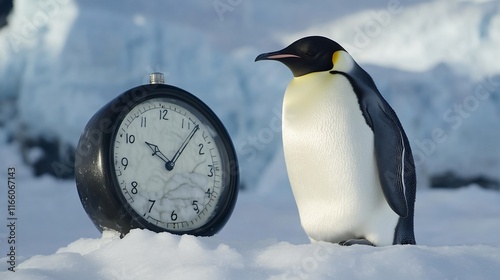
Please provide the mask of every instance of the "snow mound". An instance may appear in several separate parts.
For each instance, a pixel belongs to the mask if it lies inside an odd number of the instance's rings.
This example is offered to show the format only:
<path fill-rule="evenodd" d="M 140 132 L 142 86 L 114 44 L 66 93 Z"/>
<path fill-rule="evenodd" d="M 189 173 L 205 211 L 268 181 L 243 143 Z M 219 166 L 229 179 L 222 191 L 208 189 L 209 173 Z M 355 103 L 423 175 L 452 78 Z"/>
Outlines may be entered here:
<path fill-rule="evenodd" d="M 186 235 L 178 236 L 165 233 L 158 234 L 144 230 L 133 230 L 121 240 L 110 232 L 105 232 L 101 239 L 80 239 L 59 250 L 53 255 L 32 257 L 18 266 L 15 273 L 7 272 L 0 272 L 4 277 L 9 273 L 9 279 L 29 280 L 46 279 L 60 280 L 73 279 L 253 279 L 406 279 L 452 279 L 458 277 L 466 279 L 493 279 L 498 275 L 500 264 L 500 256 L 498 247 L 484 245 L 431 247 L 421 246 L 394 246 L 378 248 L 363 246 L 342 247 L 336 244 L 320 243 L 305 245 L 295 245 L 285 242 L 269 245 L 241 248 L 237 250 L 215 238 L 198 238 Z"/>
<path fill-rule="evenodd" d="M 476 186 L 453 190 L 422 190 L 416 193 L 415 230 L 418 246 L 392 246 L 375 248 L 362 246 L 342 247 L 336 244 L 322 243 L 309 244 L 300 223 L 295 203 L 287 183 L 270 177 L 262 177 L 263 184 L 272 184 L 275 188 L 261 189 L 260 193 L 247 191 L 241 193 L 233 213 L 223 230 L 213 237 L 178 236 L 166 233 L 155 233 L 145 230 L 134 230 L 120 240 L 116 233 L 105 231 L 102 237 L 85 214 L 73 182 L 57 180 L 49 176 L 35 178 L 29 175 L 20 158 L 10 146 L 0 146 L 0 158 L 8 158 L 10 162 L 0 161 L 0 169 L 5 171 L 10 164 L 17 167 L 18 202 L 16 209 L 19 225 L 16 235 L 16 273 L 11 272 L 6 253 L 0 256 L 0 279 L 38 280 L 81 279 L 333 279 L 390 279 L 394 278 L 427 279 L 495 279 L 500 271 L 500 242 L 498 218 L 500 214 L 500 192 L 482 189 Z M 0 234 L 0 252 L 8 252 L 7 232 L 2 230 Z M 0 200 L 0 208 L 7 209 L 6 200 Z M 274 161 L 273 168 L 280 169 L 280 161 Z M 6 220 L 5 211 L 0 213 L 0 220 Z M 6 135 L 0 131 L 0 140 Z M 7 191 L 0 186 L 0 192 Z"/>

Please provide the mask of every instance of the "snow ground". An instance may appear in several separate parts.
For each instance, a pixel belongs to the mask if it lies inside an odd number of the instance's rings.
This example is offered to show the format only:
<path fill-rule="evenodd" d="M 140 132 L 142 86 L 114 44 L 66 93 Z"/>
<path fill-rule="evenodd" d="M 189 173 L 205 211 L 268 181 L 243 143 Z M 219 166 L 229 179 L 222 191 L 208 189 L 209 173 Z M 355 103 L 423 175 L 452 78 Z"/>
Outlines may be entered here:
<path fill-rule="evenodd" d="M 144 230 L 135 230 L 121 240 L 110 231 L 101 236 L 86 216 L 81 205 L 73 182 L 57 180 L 51 177 L 34 178 L 29 175 L 11 146 L 5 146 L 0 149 L 1 158 L 9 158 L 10 164 L 18 166 L 17 188 L 18 192 L 17 268 L 15 273 L 7 271 L 6 234 L 3 230 L 1 237 L 0 278 L 7 279 L 203 279 L 389 279 L 495 279 L 500 271 L 500 192 L 470 186 L 456 190 L 442 190 L 422 189 L 417 195 L 415 230 L 418 246 L 394 246 L 377 248 L 364 246 L 343 247 L 326 243 L 310 244 L 300 225 L 297 211 L 284 172 L 278 165 L 276 171 L 282 182 L 276 181 L 273 189 L 262 192 L 242 192 L 232 216 L 225 228 L 213 237 L 178 236 L 165 233 L 158 234 Z M 6 170 L 8 163 L 2 162 L 1 170 Z M 0 201 L 2 210 L 6 208 L 6 201 Z M 7 192 L 6 188 L 0 188 L 1 193 Z"/>
<path fill-rule="evenodd" d="M 16 167 L 18 228 L 16 273 L 8 272 L 6 214 L 0 210 L 0 279 L 384 279 L 496 279 L 500 271 L 500 193 L 472 186 L 455 190 L 432 190 L 424 187 L 432 175 L 450 171 L 466 176 L 484 175 L 500 180 L 500 98 L 500 68 L 496 58 L 500 56 L 500 1 L 360 1 L 349 4 L 333 1 L 289 5 L 285 0 L 259 3 L 250 1 L 163 2 L 114 1 L 18 0 L 15 15 L 10 18 L 10 28 L 0 31 L 0 179 L 10 165 Z M 27 135 L 45 134 L 75 144 L 89 117 L 107 101 L 128 88 L 144 82 L 150 71 L 164 71 L 167 75 L 167 81 L 195 93 L 213 108 L 226 125 L 238 150 L 246 191 L 241 192 L 234 213 L 225 228 L 212 238 L 199 238 L 136 230 L 121 240 L 109 232 L 101 236 L 84 213 L 73 182 L 56 180 L 50 177 L 34 177 L 19 156 L 17 143 L 6 142 L 22 123 Z M 304 34 L 323 34 L 351 47 L 352 53 L 372 74 L 381 91 L 395 109 L 407 131 L 417 160 L 420 188 L 417 194 L 415 229 L 418 245 L 376 248 L 360 246 L 346 247 L 326 243 L 310 244 L 301 227 L 286 176 L 280 142 L 280 131 L 273 128 L 280 120 L 282 94 L 291 75 L 286 68 L 274 63 L 252 64 L 256 54 L 281 48 Z M 5 182 L 0 184 L 0 209 L 7 209 Z M 228 11 L 219 14 L 213 5 L 220 2 L 233 4 Z M 15 34 L 24 36 L 19 46 L 11 41 Z M 17 96 L 17 103 L 9 102 Z"/>

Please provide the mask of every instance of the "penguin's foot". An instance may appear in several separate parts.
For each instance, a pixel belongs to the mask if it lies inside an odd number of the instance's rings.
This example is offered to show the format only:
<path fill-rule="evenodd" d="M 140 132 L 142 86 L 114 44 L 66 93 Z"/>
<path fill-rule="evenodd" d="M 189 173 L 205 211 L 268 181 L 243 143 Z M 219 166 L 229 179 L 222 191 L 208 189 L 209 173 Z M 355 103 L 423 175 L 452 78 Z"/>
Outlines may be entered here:
<path fill-rule="evenodd" d="M 365 239 L 350 239 L 348 240 L 347 240 L 339 242 L 339 245 L 343 246 L 360 245 L 376 246 L 369 241 Z"/>

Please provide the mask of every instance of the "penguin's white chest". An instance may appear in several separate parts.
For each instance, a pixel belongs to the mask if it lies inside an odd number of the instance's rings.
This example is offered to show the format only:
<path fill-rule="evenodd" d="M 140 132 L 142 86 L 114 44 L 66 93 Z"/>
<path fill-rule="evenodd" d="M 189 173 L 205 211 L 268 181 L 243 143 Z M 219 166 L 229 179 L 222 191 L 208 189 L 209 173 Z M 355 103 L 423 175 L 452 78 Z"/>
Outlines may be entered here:
<path fill-rule="evenodd" d="M 332 75 L 327 72 L 319 72 L 293 79 L 285 93 L 283 108 L 283 143 L 288 176 L 298 208 L 302 225 L 311 240 L 337 242 L 353 238 L 365 238 L 377 244 L 391 244 L 398 217 L 390 208 L 386 202 L 380 186 L 374 152 L 374 135 L 362 115 L 357 98 L 348 80 L 343 75 Z"/>

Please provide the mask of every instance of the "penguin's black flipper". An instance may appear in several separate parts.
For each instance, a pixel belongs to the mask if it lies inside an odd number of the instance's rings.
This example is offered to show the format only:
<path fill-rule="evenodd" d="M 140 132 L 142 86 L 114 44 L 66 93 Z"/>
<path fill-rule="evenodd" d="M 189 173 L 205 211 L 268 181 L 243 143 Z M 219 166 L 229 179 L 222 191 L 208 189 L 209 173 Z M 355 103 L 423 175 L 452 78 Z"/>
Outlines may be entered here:
<path fill-rule="evenodd" d="M 391 208 L 402 218 L 409 216 L 409 205 L 406 188 L 411 188 L 414 180 L 414 165 L 410 147 L 406 136 L 396 115 L 386 102 L 383 101 L 379 103 L 379 107 L 373 110 L 368 109 L 368 113 L 372 122 L 372 127 L 374 134 L 375 155 L 378 168 L 379 179 L 386 199 Z"/>

